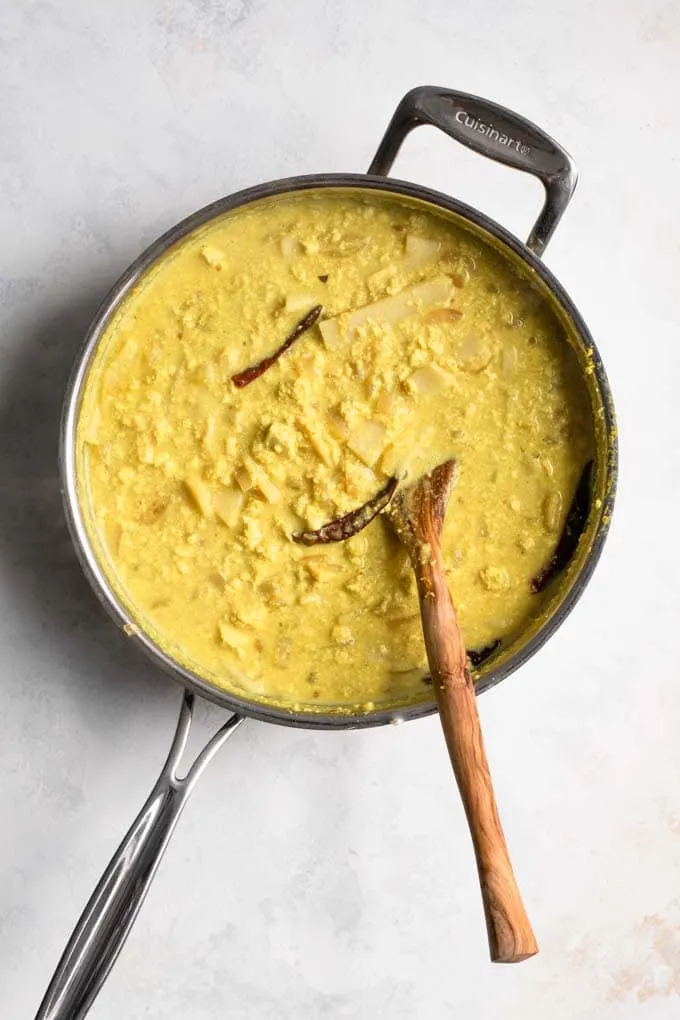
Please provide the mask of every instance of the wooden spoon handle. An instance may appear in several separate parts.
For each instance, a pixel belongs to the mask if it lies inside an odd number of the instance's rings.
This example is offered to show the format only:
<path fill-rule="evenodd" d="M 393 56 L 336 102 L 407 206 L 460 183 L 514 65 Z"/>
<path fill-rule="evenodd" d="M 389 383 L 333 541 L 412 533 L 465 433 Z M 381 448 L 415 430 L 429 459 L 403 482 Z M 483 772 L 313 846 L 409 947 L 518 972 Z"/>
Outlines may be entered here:
<path fill-rule="evenodd" d="M 418 565 L 417 573 L 423 629 L 432 679 L 450 758 L 465 810 L 474 846 L 486 919 L 491 961 L 496 962 L 519 962 L 538 953 L 538 947 L 520 895 L 500 822 L 477 709 L 473 683 L 468 669 L 466 654 L 455 611 L 446 583 L 439 550 L 435 548 L 429 561 Z"/>

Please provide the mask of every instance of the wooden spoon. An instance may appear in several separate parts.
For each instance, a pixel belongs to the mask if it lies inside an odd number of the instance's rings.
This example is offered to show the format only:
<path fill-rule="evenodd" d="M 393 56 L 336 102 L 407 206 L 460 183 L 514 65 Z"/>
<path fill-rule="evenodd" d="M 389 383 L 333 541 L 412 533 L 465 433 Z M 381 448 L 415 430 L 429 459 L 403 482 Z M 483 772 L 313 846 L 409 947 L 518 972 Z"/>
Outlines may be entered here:
<path fill-rule="evenodd" d="M 486 919 L 491 960 L 495 962 L 519 962 L 538 953 L 538 947 L 517 886 L 500 822 L 481 730 L 473 684 L 468 667 L 466 652 L 445 577 L 441 549 L 441 538 L 446 510 L 455 478 L 455 461 L 449 460 L 425 475 L 411 487 L 397 491 L 387 511 L 399 539 L 409 553 L 416 576 L 423 630 L 429 665 L 441 721 L 451 761 L 465 810 L 474 846 Z"/>

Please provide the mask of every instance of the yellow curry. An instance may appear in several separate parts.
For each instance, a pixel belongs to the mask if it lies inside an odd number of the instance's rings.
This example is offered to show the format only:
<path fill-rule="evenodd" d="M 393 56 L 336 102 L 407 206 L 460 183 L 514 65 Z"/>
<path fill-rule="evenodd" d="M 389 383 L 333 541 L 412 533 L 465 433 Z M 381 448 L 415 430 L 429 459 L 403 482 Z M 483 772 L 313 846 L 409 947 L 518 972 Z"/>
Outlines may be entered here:
<path fill-rule="evenodd" d="M 289 707 L 372 706 L 422 698 L 427 670 L 412 568 L 382 515 L 348 541 L 306 546 L 293 538 L 315 530 L 372 500 L 392 478 L 409 480 L 453 455 L 460 474 L 447 514 L 443 548 L 448 578 L 468 649 L 479 649 L 520 632 L 537 613 L 542 596 L 532 593 L 532 582 L 554 553 L 583 466 L 593 455 L 593 430 L 588 393 L 562 328 L 544 298 L 506 259 L 443 212 L 383 194 L 323 190 L 261 201 L 212 221 L 175 246 L 148 270 L 107 328 L 86 379 L 77 432 L 78 485 L 91 537 L 113 587 L 135 620 L 165 651 L 206 679 L 238 694 Z M 279 357 L 273 357 L 305 317 L 311 321 Z M 259 365 L 246 384 L 241 374 Z"/>

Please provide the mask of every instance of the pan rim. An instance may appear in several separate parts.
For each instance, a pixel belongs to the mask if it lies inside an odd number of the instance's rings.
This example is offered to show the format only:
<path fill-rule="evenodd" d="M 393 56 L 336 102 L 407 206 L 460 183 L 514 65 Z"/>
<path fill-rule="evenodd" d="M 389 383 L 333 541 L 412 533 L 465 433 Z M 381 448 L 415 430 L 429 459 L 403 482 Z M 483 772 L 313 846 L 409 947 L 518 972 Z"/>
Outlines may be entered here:
<path fill-rule="evenodd" d="M 368 712 L 336 709 L 332 712 L 296 711 L 243 698 L 199 676 L 163 650 L 131 617 L 109 583 L 87 533 L 76 485 L 75 453 L 76 430 L 80 400 L 90 363 L 108 323 L 130 290 L 143 274 L 173 245 L 204 224 L 229 211 L 260 200 L 295 192 L 323 188 L 376 190 L 419 200 L 454 213 L 492 236 L 537 273 L 569 320 L 590 358 L 603 410 L 607 440 L 604 496 L 588 554 L 556 608 L 530 639 L 503 663 L 482 677 L 476 687 L 477 694 L 486 691 L 514 672 L 538 651 L 566 619 L 584 590 L 599 559 L 607 534 L 615 497 L 618 459 L 614 406 L 604 367 L 590 332 L 571 298 L 545 264 L 514 235 L 483 213 L 448 195 L 410 182 L 375 175 L 346 173 L 301 175 L 267 182 L 225 196 L 182 219 L 146 248 L 121 275 L 99 306 L 78 351 L 66 389 L 59 434 L 59 470 L 63 505 L 70 534 L 82 568 L 97 597 L 115 623 L 128 635 L 133 644 L 174 680 L 211 701 L 238 714 L 283 725 L 326 730 L 366 728 L 426 717 L 436 712 L 434 700 Z"/>

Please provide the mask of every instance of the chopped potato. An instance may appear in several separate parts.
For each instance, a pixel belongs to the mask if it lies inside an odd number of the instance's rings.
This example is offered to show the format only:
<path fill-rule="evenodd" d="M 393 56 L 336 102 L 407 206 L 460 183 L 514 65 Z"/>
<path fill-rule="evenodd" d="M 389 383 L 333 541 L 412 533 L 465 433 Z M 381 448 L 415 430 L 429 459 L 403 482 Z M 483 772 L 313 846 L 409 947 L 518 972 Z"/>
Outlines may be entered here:
<path fill-rule="evenodd" d="M 238 489 L 231 487 L 222 487 L 213 494 L 213 504 L 216 515 L 229 527 L 234 527 L 237 523 L 239 519 L 244 500 L 243 492 Z"/>
<path fill-rule="evenodd" d="M 250 491 L 254 485 L 254 480 L 248 469 L 244 466 L 240 466 L 234 470 L 234 477 L 243 493 Z"/>
<path fill-rule="evenodd" d="M 330 466 L 336 463 L 337 459 L 335 447 L 331 440 L 322 436 L 315 427 L 304 421 L 301 425 L 312 447 L 325 465 Z"/>
<path fill-rule="evenodd" d="M 492 592 L 502 592 L 508 589 L 510 582 L 508 571 L 503 567 L 490 565 L 486 565 L 480 571 L 480 578 L 485 588 Z"/>
<path fill-rule="evenodd" d="M 383 473 L 388 476 L 399 476 L 402 472 L 402 467 L 404 459 L 404 452 L 395 445 L 390 443 L 385 449 L 380 460 L 380 468 Z"/>
<path fill-rule="evenodd" d="M 397 294 L 354 311 L 348 316 L 347 325 L 350 332 L 370 319 L 386 323 L 396 322 L 413 314 L 421 307 L 444 302 L 449 298 L 453 286 L 449 278 L 441 276 L 433 280 L 407 287 Z"/>
<path fill-rule="evenodd" d="M 207 517 L 211 517 L 213 513 L 212 491 L 209 485 L 199 478 L 192 478 L 185 481 L 186 487 L 196 507 L 203 516 Z"/>
<path fill-rule="evenodd" d="M 218 625 L 218 632 L 221 643 L 236 652 L 239 658 L 244 658 L 251 646 L 251 639 L 239 630 L 228 623 L 219 620 Z"/>
<path fill-rule="evenodd" d="M 248 473 L 252 481 L 252 486 L 270 503 L 277 503 L 280 499 L 280 491 L 272 481 L 262 467 L 254 461 L 252 457 L 246 457 L 244 460 L 244 466 Z"/>
<path fill-rule="evenodd" d="M 348 443 L 348 448 L 360 458 L 368 467 L 372 467 L 378 460 L 385 446 L 386 429 L 379 422 L 364 420 L 351 431 Z"/>
<path fill-rule="evenodd" d="M 375 494 L 380 486 L 379 478 L 372 469 L 359 462 L 348 459 L 344 469 L 344 478 L 346 491 L 351 497 L 363 502 Z"/>
<path fill-rule="evenodd" d="M 332 350 L 336 348 L 342 344 L 342 337 L 338 320 L 336 319 L 327 319 L 319 322 L 319 328 L 325 345 L 327 349 Z"/>
<path fill-rule="evenodd" d="M 405 266 L 410 269 L 419 267 L 430 262 L 434 261 L 439 253 L 441 245 L 439 241 L 429 238 L 410 234 L 406 236 L 405 245 Z"/>
<path fill-rule="evenodd" d="M 327 418 L 327 428 L 330 434 L 336 439 L 340 441 L 345 441 L 349 436 L 349 428 L 346 422 L 337 411 L 329 411 Z"/>
<path fill-rule="evenodd" d="M 225 258 L 223 252 L 219 249 L 212 245 L 207 244 L 202 246 L 200 254 L 206 263 L 213 268 L 222 269 L 225 264 Z"/>
<path fill-rule="evenodd" d="M 285 301 L 285 310 L 288 312 L 309 312 L 314 306 L 318 304 L 317 298 L 313 294 L 301 292 L 287 294 Z"/>
<path fill-rule="evenodd" d="M 463 342 L 459 350 L 458 357 L 458 361 L 460 366 L 464 371 L 474 373 L 483 371 L 488 365 L 491 360 L 493 353 L 491 346 L 484 340 L 476 334 L 469 334 Z"/>
<path fill-rule="evenodd" d="M 554 491 L 545 497 L 543 505 L 543 518 L 546 529 L 550 532 L 554 532 L 558 529 L 561 517 L 562 505 L 562 497 L 560 491 Z"/>
<path fill-rule="evenodd" d="M 252 605 L 248 605 L 240 604 L 236 605 L 232 611 L 232 615 L 235 621 L 250 629 L 260 629 L 266 622 L 266 609 L 259 603 Z"/>
<path fill-rule="evenodd" d="M 334 642 L 339 645 L 348 645 L 354 643 L 354 637 L 351 628 L 345 625 L 337 624 L 332 628 L 332 637 Z"/>
<path fill-rule="evenodd" d="M 418 312 L 420 308 L 445 302 L 452 292 L 453 284 L 448 277 L 441 276 L 435 279 L 407 287 L 395 294 L 359 308 L 342 317 L 344 323 L 340 320 L 331 318 L 321 321 L 319 326 L 325 345 L 331 351 L 347 345 L 359 327 L 370 321 L 387 324 L 398 322 Z"/>
<path fill-rule="evenodd" d="M 332 560 L 327 556 L 316 555 L 305 558 L 305 566 L 308 571 L 314 580 L 321 582 L 333 580 L 337 580 L 339 575 L 343 574 L 345 569 L 342 564 Z"/>
<path fill-rule="evenodd" d="M 396 395 L 392 392 L 383 391 L 378 396 L 375 403 L 375 408 L 377 412 L 388 417 L 394 414 L 397 410 L 399 401 Z"/>
<path fill-rule="evenodd" d="M 428 365 L 414 371 L 408 378 L 407 384 L 411 392 L 421 395 L 430 395 L 438 393 L 450 386 L 455 384 L 455 377 L 434 365 Z"/>

